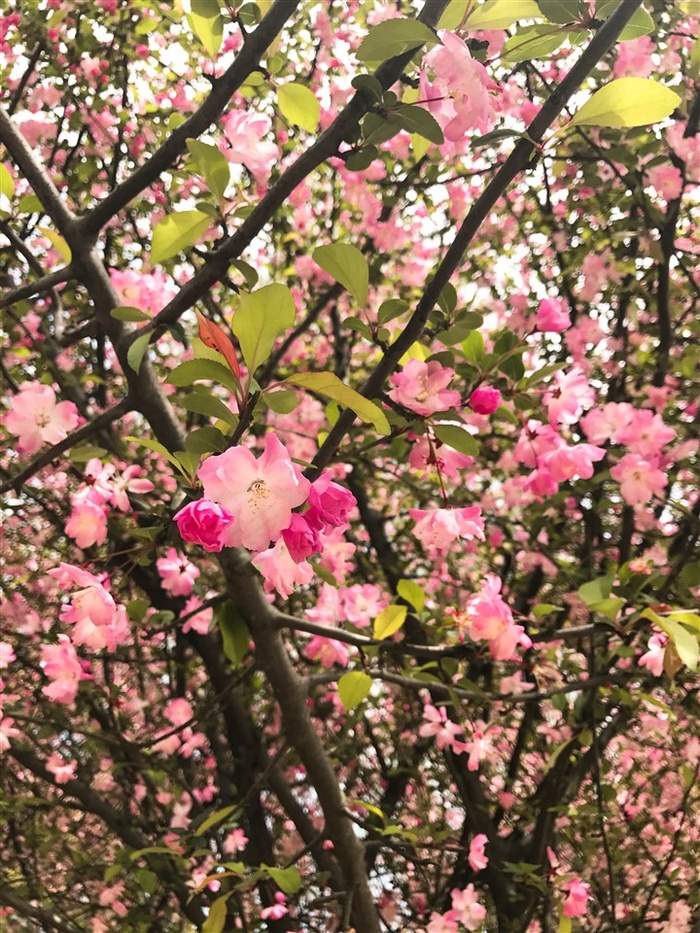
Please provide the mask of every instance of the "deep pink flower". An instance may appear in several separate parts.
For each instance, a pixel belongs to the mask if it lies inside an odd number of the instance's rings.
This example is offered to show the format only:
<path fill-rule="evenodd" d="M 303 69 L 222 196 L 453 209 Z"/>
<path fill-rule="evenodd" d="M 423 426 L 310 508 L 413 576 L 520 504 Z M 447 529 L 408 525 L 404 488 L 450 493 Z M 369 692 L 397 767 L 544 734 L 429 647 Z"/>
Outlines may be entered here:
<path fill-rule="evenodd" d="M 536 320 L 536 327 L 538 331 L 559 333 L 568 329 L 571 325 L 569 311 L 565 309 L 562 302 L 557 299 L 542 299 L 539 303 Z"/>
<path fill-rule="evenodd" d="M 439 411 L 444 411 L 462 404 L 459 392 L 446 389 L 455 371 L 443 366 L 437 361 L 426 363 L 415 358 L 411 358 L 400 373 L 394 374 L 389 378 L 394 387 L 388 394 L 396 402 L 423 416 L 427 416 Z"/>
<path fill-rule="evenodd" d="M 321 551 L 321 541 L 317 530 L 308 521 L 306 515 L 301 515 L 293 512 L 289 527 L 282 532 L 282 537 L 293 560 L 298 563 Z"/>
<path fill-rule="evenodd" d="M 224 507 L 208 499 L 201 499 L 194 502 L 190 502 L 177 512 L 174 518 L 181 536 L 187 542 L 198 544 L 210 552 L 220 552 L 225 545 L 226 534 L 234 519 L 233 515 Z"/>
<path fill-rule="evenodd" d="M 581 881 L 579 878 L 574 878 L 564 887 L 568 894 L 563 906 L 563 915 L 571 918 L 585 915 L 587 911 L 587 903 L 590 897 L 590 885 Z"/>
<path fill-rule="evenodd" d="M 485 415 L 493 413 L 499 406 L 501 398 L 501 394 L 499 390 L 490 386 L 478 386 L 471 394 L 468 401 L 468 405 L 476 414 Z"/>
<path fill-rule="evenodd" d="M 265 452 L 258 458 L 246 447 L 233 447 L 221 454 L 209 457 L 200 467 L 197 474 L 203 485 L 205 496 L 223 505 L 235 518 L 227 531 L 226 545 L 243 546 L 254 551 L 262 551 L 278 539 L 284 529 L 289 526 L 293 509 L 305 501 L 309 493 L 310 483 L 293 463 L 284 445 L 271 432 L 265 435 Z"/>
<path fill-rule="evenodd" d="M 326 526 L 340 527 L 346 525 L 349 512 L 357 505 L 356 500 L 351 492 L 333 481 L 331 471 L 326 470 L 312 483 L 309 490 L 308 499 L 309 509 L 303 516 L 311 526 L 319 530 Z"/>

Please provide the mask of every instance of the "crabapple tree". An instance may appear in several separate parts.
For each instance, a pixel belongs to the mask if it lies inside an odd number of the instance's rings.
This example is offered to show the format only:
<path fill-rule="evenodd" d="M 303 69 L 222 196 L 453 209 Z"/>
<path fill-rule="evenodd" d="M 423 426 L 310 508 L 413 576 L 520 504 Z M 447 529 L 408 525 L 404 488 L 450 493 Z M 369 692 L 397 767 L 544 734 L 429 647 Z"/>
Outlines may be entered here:
<path fill-rule="evenodd" d="M 8 0 L 0 17 L 0 229 L 3 395 L 0 482 L 4 494 L 0 653 L 0 805 L 2 814 L 0 912 L 8 930 L 70 933 L 223 931 L 593 933 L 692 933 L 700 922 L 698 685 L 700 497 L 698 493 L 699 229 L 691 220 L 700 199 L 700 10 L 687 0 Z"/>

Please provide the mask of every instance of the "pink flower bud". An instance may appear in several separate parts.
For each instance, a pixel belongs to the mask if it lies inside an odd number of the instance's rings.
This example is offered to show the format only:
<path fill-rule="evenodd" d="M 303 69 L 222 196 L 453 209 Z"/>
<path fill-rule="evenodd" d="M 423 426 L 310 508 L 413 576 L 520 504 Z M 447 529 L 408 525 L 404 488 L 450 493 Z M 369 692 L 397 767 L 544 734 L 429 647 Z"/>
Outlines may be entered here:
<path fill-rule="evenodd" d="M 321 545 L 318 533 L 309 523 L 305 517 L 297 513 L 293 513 L 291 519 L 289 527 L 282 532 L 282 537 L 293 560 L 298 563 L 310 556 L 321 551 Z"/>
<path fill-rule="evenodd" d="M 195 502 L 188 503 L 173 517 L 183 540 L 200 545 L 210 552 L 220 552 L 226 544 L 226 534 L 234 519 L 232 514 L 224 507 L 208 499 L 201 499 Z"/>
<path fill-rule="evenodd" d="M 473 391 L 468 401 L 468 405 L 476 414 L 487 415 L 492 413 L 498 408 L 501 398 L 501 394 L 499 390 L 489 386 L 480 386 Z"/>
<path fill-rule="evenodd" d="M 325 471 L 311 486 L 308 497 L 309 509 L 305 516 L 306 521 L 315 528 L 320 529 L 326 525 L 339 527 L 346 524 L 349 511 L 357 504 L 355 498 L 348 490 L 332 481 L 330 471 Z"/>

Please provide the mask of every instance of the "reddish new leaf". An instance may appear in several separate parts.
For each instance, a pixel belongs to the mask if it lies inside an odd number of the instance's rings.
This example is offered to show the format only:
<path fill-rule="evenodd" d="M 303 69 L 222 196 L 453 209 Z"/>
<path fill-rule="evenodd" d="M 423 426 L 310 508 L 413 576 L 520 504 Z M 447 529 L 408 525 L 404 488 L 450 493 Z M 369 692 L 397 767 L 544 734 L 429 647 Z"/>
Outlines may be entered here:
<path fill-rule="evenodd" d="M 205 318 L 197 311 L 197 316 L 199 328 L 199 337 L 208 348 L 216 350 L 222 354 L 239 383 L 241 375 L 235 349 L 231 340 L 217 324 Z"/>

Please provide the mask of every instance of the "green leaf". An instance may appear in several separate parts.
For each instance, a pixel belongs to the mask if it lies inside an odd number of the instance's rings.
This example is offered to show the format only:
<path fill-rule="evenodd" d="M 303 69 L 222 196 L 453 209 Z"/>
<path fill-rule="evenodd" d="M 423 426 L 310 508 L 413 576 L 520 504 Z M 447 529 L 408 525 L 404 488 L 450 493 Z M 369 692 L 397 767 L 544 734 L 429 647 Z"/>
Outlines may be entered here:
<path fill-rule="evenodd" d="M 240 306 L 233 318 L 232 329 L 239 341 L 242 354 L 250 375 L 269 357 L 275 340 L 280 333 L 294 325 L 295 307 L 293 296 L 287 287 L 279 284 L 271 284 L 251 293 L 241 294 Z"/>
<path fill-rule="evenodd" d="M 366 673 L 359 671 L 345 673 L 338 681 L 338 693 L 341 701 L 346 709 L 351 709 L 363 702 L 368 695 L 370 691 L 372 683 L 372 678 Z"/>
<path fill-rule="evenodd" d="M 643 7 L 639 7 L 633 14 L 618 38 L 618 41 L 628 41 L 654 32 L 655 26 L 654 21 L 650 15 Z"/>
<path fill-rule="evenodd" d="M 419 106 L 405 105 L 394 111 L 394 115 L 398 118 L 402 128 L 413 134 L 417 134 L 438 145 L 444 144 L 444 137 L 441 127 L 433 116 L 426 110 Z"/>
<path fill-rule="evenodd" d="M 589 609 L 593 612 L 604 617 L 613 622 L 617 617 L 620 611 L 626 603 L 625 598 L 611 596 L 607 598 L 589 605 Z"/>
<path fill-rule="evenodd" d="M 479 331 L 476 330 L 469 333 L 466 338 L 462 341 L 461 346 L 467 361 L 477 366 L 485 355 L 485 346 L 483 337 Z"/>
<path fill-rule="evenodd" d="M 257 270 L 247 262 L 239 259 L 232 259 L 229 264 L 239 271 L 243 276 L 247 286 L 249 289 L 253 289 L 258 282 L 259 278 Z"/>
<path fill-rule="evenodd" d="M 593 95 L 574 116 L 568 126 L 586 125 L 625 128 L 651 124 L 668 117 L 681 102 L 680 96 L 670 89 L 651 79 L 632 77 L 625 77 L 613 81 L 596 91 Z"/>
<path fill-rule="evenodd" d="M 227 601 L 217 610 L 216 618 L 222 637 L 224 653 L 233 666 L 237 668 L 249 650 L 250 640 L 250 634 L 246 623 L 243 617 L 231 601 Z"/>
<path fill-rule="evenodd" d="M 4 164 L 0 163 L 0 196 L 7 198 L 9 202 L 13 195 L 15 188 L 13 178 L 9 171 Z"/>
<path fill-rule="evenodd" d="M 141 868 L 136 871 L 135 876 L 138 883 L 147 894 L 152 894 L 156 889 L 158 885 L 158 876 L 151 870 L 145 868 Z"/>
<path fill-rule="evenodd" d="M 294 410 L 298 405 L 300 400 L 297 393 L 291 390 L 278 390 L 267 392 L 263 395 L 263 399 L 270 409 L 279 414 L 287 414 Z"/>
<path fill-rule="evenodd" d="M 138 308 L 129 306 L 119 306 L 111 310 L 110 316 L 118 320 L 128 322 L 141 322 L 151 320 L 150 315 Z"/>
<path fill-rule="evenodd" d="M 214 452 L 219 453 L 224 451 L 227 447 L 227 442 L 225 437 L 222 432 L 213 426 L 207 426 L 193 431 L 186 437 L 185 444 L 187 452 L 200 456 Z"/>
<path fill-rule="evenodd" d="M 171 258 L 195 243 L 206 231 L 211 223 L 211 218 L 206 214 L 198 210 L 186 210 L 170 214 L 162 218 L 154 229 L 150 257 L 152 263 L 157 264 Z"/>
<path fill-rule="evenodd" d="M 238 418 L 221 400 L 206 392 L 197 391 L 189 394 L 180 400 L 182 405 L 188 410 L 193 412 L 224 421 L 232 426 L 238 424 Z"/>
<path fill-rule="evenodd" d="M 566 31 L 560 26 L 549 24 L 537 24 L 519 29 L 504 45 L 501 52 L 501 57 L 507 61 L 520 62 L 532 59 L 539 59 L 547 57 L 561 46 L 566 38 Z"/>
<path fill-rule="evenodd" d="M 191 12 L 190 17 L 193 30 L 211 58 L 215 58 L 220 48 L 223 37 L 223 28 L 224 22 L 220 12 L 219 0 L 191 0 Z"/>
<path fill-rule="evenodd" d="M 320 117 L 320 102 L 309 88 L 297 82 L 292 82 L 277 87 L 277 98 L 279 109 L 284 117 L 290 125 L 298 126 L 310 133 L 316 132 Z"/>
<path fill-rule="evenodd" d="M 195 834 L 203 836 L 212 828 L 225 820 L 238 809 L 238 805 L 234 804 L 215 811 L 203 820 L 201 824 L 193 827 Z"/>
<path fill-rule="evenodd" d="M 100 458 L 107 453 L 106 449 L 98 446 L 90 445 L 83 445 L 71 449 L 68 455 L 72 462 L 77 463 L 86 463 L 89 459 Z"/>
<path fill-rule="evenodd" d="M 537 4 L 532 0 L 485 0 L 487 1 L 475 6 L 465 22 L 470 30 L 477 29 L 505 29 L 522 19 L 540 18 L 541 14 Z M 461 10 L 460 19 L 452 26 L 444 25 L 441 18 L 440 28 L 451 29 L 458 25 L 464 15 L 464 0 L 453 0 L 447 12 L 454 6 L 455 14 Z"/>
<path fill-rule="evenodd" d="M 64 238 L 56 232 L 48 228 L 39 226 L 37 230 L 45 236 L 52 244 L 60 256 L 66 264 L 70 264 L 72 258 L 72 254 L 70 248 Z"/>
<path fill-rule="evenodd" d="M 397 586 L 397 591 L 398 595 L 411 605 L 419 614 L 423 611 L 425 604 L 425 594 L 423 588 L 414 582 L 406 579 L 401 579 Z"/>
<path fill-rule="evenodd" d="M 544 616 L 554 612 L 561 611 L 562 607 L 552 604 L 542 603 L 533 607 L 532 612 L 535 618 L 539 619 Z"/>
<path fill-rule="evenodd" d="M 17 206 L 17 211 L 19 214 L 32 213 L 43 213 L 43 207 L 39 198 L 33 194 L 28 194 L 21 197 Z"/>
<path fill-rule="evenodd" d="M 640 617 L 651 621 L 666 633 L 673 644 L 680 659 L 690 670 L 696 670 L 698 666 L 700 647 L 697 637 L 677 621 L 667 616 L 661 616 L 651 609 L 646 609 L 641 613 Z"/>
<path fill-rule="evenodd" d="M 347 289 L 353 296 L 359 305 L 366 306 L 368 297 L 369 269 L 366 259 L 357 247 L 349 244 L 334 244 L 319 247 L 313 252 L 312 257 L 317 264 Z"/>
<path fill-rule="evenodd" d="M 559 933 L 571 933 L 573 927 L 571 918 L 562 914 L 560 918 L 559 929 Z"/>
<path fill-rule="evenodd" d="M 202 933 L 223 933 L 226 924 L 227 916 L 227 903 L 230 893 L 216 899 L 209 908 L 207 917 L 201 928 Z"/>
<path fill-rule="evenodd" d="M 616 576 L 616 570 L 613 570 L 604 576 L 583 584 L 578 590 L 578 596 L 589 608 L 596 604 L 608 599 L 611 593 L 613 584 Z"/>
<path fill-rule="evenodd" d="M 391 430 L 388 420 L 382 410 L 374 403 L 343 383 L 335 374 L 327 372 L 304 373 L 288 377 L 285 382 L 314 391 L 326 398 L 336 401 L 353 411 L 363 422 L 372 424 L 377 433 L 384 435 L 390 434 Z"/>
<path fill-rule="evenodd" d="M 580 19 L 582 10 L 578 0 L 537 0 L 537 5 L 541 14 L 551 23 L 564 24 L 573 23 Z"/>
<path fill-rule="evenodd" d="M 407 616 L 407 607 L 395 604 L 391 604 L 380 613 L 375 620 L 373 630 L 373 637 L 376 639 L 384 639 L 389 637 L 401 629 Z"/>
<path fill-rule="evenodd" d="M 377 24 L 371 28 L 368 34 L 362 41 L 355 54 L 358 60 L 364 62 L 381 62 L 420 47 L 427 43 L 436 41 L 436 34 L 422 23 L 416 20 L 401 18 L 394 18 Z"/>
<path fill-rule="evenodd" d="M 147 332 L 138 336 L 130 345 L 127 352 L 127 360 L 128 364 L 135 373 L 138 373 L 149 343 L 153 335 L 153 331 L 149 330 Z"/>
<path fill-rule="evenodd" d="M 479 445 L 475 438 L 466 430 L 456 425 L 440 423 L 433 426 L 434 432 L 437 438 L 451 448 L 461 453 L 474 457 L 478 455 L 479 451 Z"/>
<path fill-rule="evenodd" d="M 266 870 L 270 877 L 285 894 L 293 895 L 299 891 L 301 887 L 301 875 L 297 866 L 290 866 L 284 869 L 266 866 Z"/>
<path fill-rule="evenodd" d="M 197 169 L 203 176 L 210 190 L 219 200 L 223 199 L 225 191 L 230 181 L 230 165 L 223 153 L 216 146 L 204 143 L 198 140 L 189 138 L 185 141 L 189 151 L 195 162 Z"/>
<path fill-rule="evenodd" d="M 377 320 L 379 324 L 385 324 L 404 313 L 409 307 L 409 303 L 401 299 L 388 299 L 379 306 L 377 313 Z"/>
<path fill-rule="evenodd" d="M 371 75 L 367 74 L 360 74 L 352 79 L 351 84 L 356 90 L 361 91 L 370 97 L 374 103 L 381 102 L 383 95 L 383 88 L 378 79 Z"/>
<path fill-rule="evenodd" d="M 180 387 L 188 386 L 201 379 L 211 380 L 224 386 L 234 392 L 238 389 L 235 377 L 228 367 L 214 360 L 203 358 L 186 361 L 175 368 L 166 379 L 167 383 Z"/>
<path fill-rule="evenodd" d="M 128 442 L 133 442 L 152 451 L 157 453 L 163 457 L 175 467 L 180 473 L 184 472 L 182 466 L 175 456 L 162 444 L 149 438 L 141 438 L 133 436 L 127 436 L 123 439 Z"/>

